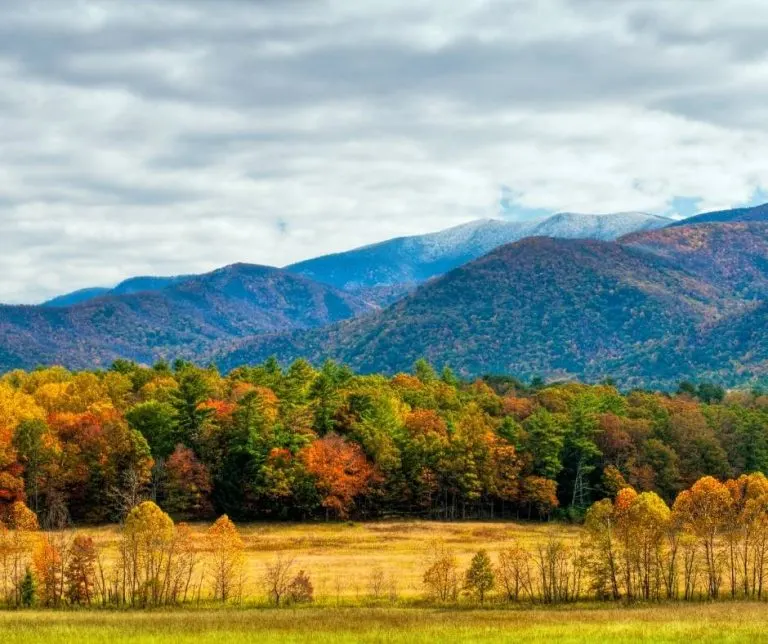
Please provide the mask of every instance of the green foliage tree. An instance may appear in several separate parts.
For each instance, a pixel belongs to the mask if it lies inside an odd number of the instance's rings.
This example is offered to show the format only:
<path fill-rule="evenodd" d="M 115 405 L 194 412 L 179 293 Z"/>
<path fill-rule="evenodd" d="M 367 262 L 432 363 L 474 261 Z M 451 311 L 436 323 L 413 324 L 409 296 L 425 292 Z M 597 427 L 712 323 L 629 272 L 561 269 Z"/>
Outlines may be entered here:
<path fill-rule="evenodd" d="M 50 450 L 46 445 L 44 439 L 49 430 L 44 420 L 34 418 L 22 420 L 19 424 L 14 435 L 13 443 L 17 451 L 17 456 L 20 464 L 24 466 L 24 478 L 27 497 L 31 500 L 31 506 L 36 513 L 40 511 L 40 493 L 43 483 L 44 468 L 51 458 Z"/>
<path fill-rule="evenodd" d="M 160 459 L 166 459 L 174 450 L 176 445 L 184 440 L 178 420 L 177 409 L 170 404 L 153 400 L 139 403 L 128 410 L 125 415 L 126 419 L 131 427 L 142 434 L 149 446 L 154 457 Z"/>
<path fill-rule="evenodd" d="M 474 555 L 468 568 L 465 574 L 465 589 L 474 595 L 482 605 L 488 592 L 494 589 L 495 582 L 495 578 L 493 566 L 489 556 L 485 550 L 480 550 Z"/>
<path fill-rule="evenodd" d="M 31 570 L 28 566 L 26 571 L 20 582 L 19 591 L 20 603 L 22 607 L 29 608 L 35 604 L 37 591 L 36 583 Z"/>
<path fill-rule="evenodd" d="M 559 474 L 563 467 L 562 452 L 564 445 L 564 430 L 560 422 L 547 409 L 539 409 L 524 421 L 523 426 L 527 435 L 525 451 L 532 455 L 534 473 L 553 479 Z"/>

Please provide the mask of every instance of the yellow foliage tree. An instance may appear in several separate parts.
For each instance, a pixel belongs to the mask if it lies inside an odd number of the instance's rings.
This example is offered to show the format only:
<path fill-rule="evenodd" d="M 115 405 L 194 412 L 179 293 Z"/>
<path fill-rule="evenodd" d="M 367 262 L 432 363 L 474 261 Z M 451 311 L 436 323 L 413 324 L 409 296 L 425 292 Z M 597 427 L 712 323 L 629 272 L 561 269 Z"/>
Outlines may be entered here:
<path fill-rule="evenodd" d="M 207 547 L 209 555 L 210 570 L 213 577 L 214 597 L 223 602 L 228 601 L 242 584 L 244 543 L 234 523 L 226 515 L 222 515 L 209 529 L 207 535 Z"/>
<path fill-rule="evenodd" d="M 22 502 L 18 501 L 7 508 L 0 523 L 0 585 L 6 602 L 18 605 L 20 602 L 19 585 L 29 563 L 35 543 L 35 536 L 39 528 L 36 515 Z"/>
<path fill-rule="evenodd" d="M 146 501 L 133 508 L 126 518 L 123 532 L 122 559 L 124 574 L 124 585 L 127 589 L 126 599 L 132 603 L 138 603 L 142 605 L 158 605 L 166 601 L 174 553 L 174 525 L 172 519 L 153 502 Z"/>
<path fill-rule="evenodd" d="M 673 508 L 681 518 L 684 528 L 698 539 L 704 551 L 707 576 L 707 592 L 710 598 L 717 598 L 720 589 L 722 560 L 719 538 L 726 528 L 728 519 L 732 509 L 732 498 L 726 485 L 712 477 L 708 476 L 700 479 L 688 490 L 681 492 L 675 501 Z"/>

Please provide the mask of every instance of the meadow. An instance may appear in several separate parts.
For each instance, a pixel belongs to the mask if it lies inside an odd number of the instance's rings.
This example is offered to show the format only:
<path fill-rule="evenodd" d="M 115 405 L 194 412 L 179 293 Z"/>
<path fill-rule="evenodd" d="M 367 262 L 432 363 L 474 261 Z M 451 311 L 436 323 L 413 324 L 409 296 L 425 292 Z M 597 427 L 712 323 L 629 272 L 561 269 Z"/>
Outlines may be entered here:
<path fill-rule="evenodd" d="M 582 540 L 584 528 L 560 523 L 396 521 L 296 524 L 276 523 L 244 524 L 239 527 L 245 547 L 244 599 L 224 605 L 207 600 L 146 610 L 95 607 L 58 610 L 28 609 L 0 611 L 0 631 L 3 644 L 74 642 L 104 643 L 143 642 L 158 644 L 272 642 L 323 644 L 353 642 L 595 642 L 726 642 L 759 641 L 768 626 L 768 607 L 765 602 L 739 601 L 707 601 L 599 602 L 586 599 L 553 605 L 527 602 L 510 603 L 495 594 L 482 606 L 462 596 L 457 603 L 439 605 L 425 600 L 422 580 L 427 550 L 437 541 L 450 548 L 463 570 L 478 550 L 486 550 L 493 560 L 513 541 L 531 552 L 554 536 L 575 549 Z M 265 568 L 279 556 L 293 560 L 295 569 L 306 570 L 315 586 L 314 603 L 275 608 L 269 604 L 262 583 Z M 80 529 L 90 534 L 105 557 L 117 559 L 121 533 L 117 525 Z M 193 524 L 190 538 L 202 547 L 208 525 Z"/>
<path fill-rule="evenodd" d="M 54 612 L 27 611 L 0 613 L 0 630 L 4 644 L 28 644 L 70 642 L 117 644 L 136 642 L 159 644 L 234 644 L 257 641 L 261 643 L 397 643 L 470 642 L 497 643 L 514 641 L 575 643 L 599 641 L 608 644 L 615 642 L 734 642 L 761 641 L 768 625 L 768 611 L 763 603 L 725 603 L 651 606 L 623 608 L 599 606 L 571 607 L 566 609 L 446 610 L 407 608 L 344 608 L 169 610 L 150 612 L 108 612 L 104 611 Z"/>
<path fill-rule="evenodd" d="M 453 552 L 462 570 L 476 552 L 484 548 L 494 561 L 498 553 L 513 541 L 531 551 L 536 544 L 544 542 L 553 534 L 566 543 L 578 544 L 581 528 L 558 523 L 518 522 L 435 522 L 415 520 L 409 521 L 337 522 L 305 524 L 263 523 L 237 525 L 245 545 L 244 597 L 261 600 L 264 594 L 261 583 L 265 568 L 278 555 L 293 561 L 293 570 L 305 570 L 313 581 L 316 603 L 356 603 L 371 598 L 373 583 L 380 583 L 379 595 L 390 597 L 393 593 L 400 600 L 417 599 L 425 594 L 422 581 L 428 549 L 435 541 L 441 542 Z M 93 538 L 97 546 L 109 558 L 117 556 L 120 532 L 117 525 L 83 529 Z M 192 524 L 192 537 L 202 550 L 208 524 Z"/>

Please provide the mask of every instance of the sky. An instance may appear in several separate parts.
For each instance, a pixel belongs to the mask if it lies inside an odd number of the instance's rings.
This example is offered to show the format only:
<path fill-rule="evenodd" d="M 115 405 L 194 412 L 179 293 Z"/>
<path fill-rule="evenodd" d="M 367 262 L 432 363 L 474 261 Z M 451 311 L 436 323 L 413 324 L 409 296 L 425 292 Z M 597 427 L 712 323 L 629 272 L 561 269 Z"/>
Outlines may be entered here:
<path fill-rule="evenodd" d="M 112 284 L 130 275 L 196 273 L 238 261 L 279 265 L 396 236 L 437 230 L 481 217 L 525 218 L 560 211 L 597 213 L 633 210 L 680 216 L 768 199 L 768 4 L 763 0 L 335 0 L 93 0 L 0 2 L 0 302 L 29 303 L 81 287 Z"/>

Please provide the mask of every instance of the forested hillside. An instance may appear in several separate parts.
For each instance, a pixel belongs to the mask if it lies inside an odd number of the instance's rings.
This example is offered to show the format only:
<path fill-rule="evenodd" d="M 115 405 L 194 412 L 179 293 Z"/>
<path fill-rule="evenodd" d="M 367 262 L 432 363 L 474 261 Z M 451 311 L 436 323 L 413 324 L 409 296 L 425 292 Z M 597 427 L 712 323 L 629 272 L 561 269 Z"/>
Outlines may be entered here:
<path fill-rule="evenodd" d="M 284 363 L 303 356 L 317 363 L 329 356 L 362 371 L 392 373 L 406 368 L 421 355 L 438 365 L 449 365 L 466 377 L 492 373 L 513 373 L 522 377 L 569 378 L 597 381 L 610 376 L 625 386 L 672 387 L 682 378 L 706 378 L 730 385 L 762 381 L 768 372 L 763 359 L 767 345 L 755 310 L 768 294 L 768 224 L 757 222 L 700 225 L 635 233 L 614 242 L 579 239 L 530 238 L 502 247 L 431 282 L 385 310 L 318 331 L 298 332 L 236 340 L 232 347 L 221 348 L 216 358 L 223 369 L 275 355 Z M 722 344 L 723 333 L 731 338 L 728 344 Z M 742 329 L 734 338 L 732 328 Z"/>
<path fill-rule="evenodd" d="M 71 368 L 107 367 L 115 359 L 124 358 L 150 363 L 159 358 L 201 360 L 216 342 L 263 332 L 320 326 L 350 317 L 371 309 L 369 305 L 352 295 L 272 267 L 244 264 L 235 264 L 206 274 L 179 279 L 158 290 L 134 292 L 131 279 L 124 284 L 119 293 L 64 307 L 42 306 L 0 306 L 0 371 L 54 364 L 64 364 Z"/>
<path fill-rule="evenodd" d="M 271 360 L 262 365 L 238 368 L 227 376 L 182 362 L 144 367 L 119 361 L 109 371 L 72 373 L 61 368 L 9 373 L 0 380 L 0 505 L 24 499 L 44 523 L 60 523 L 63 516 L 82 523 L 117 520 L 140 500 L 150 498 L 177 519 L 201 519 L 225 512 L 238 519 L 412 515 L 440 518 L 517 516 L 546 517 L 558 512 L 580 514 L 591 502 L 612 494 L 628 483 L 639 491 L 654 490 L 668 502 L 702 476 L 735 477 L 743 473 L 768 470 L 768 397 L 760 392 L 727 394 L 717 386 L 683 384 L 675 396 L 638 390 L 623 394 L 610 385 L 524 385 L 510 377 L 461 382 L 448 370 L 438 376 L 424 360 L 410 374 L 360 376 L 330 361 L 317 371 L 301 360 L 284 370 Z"/>

